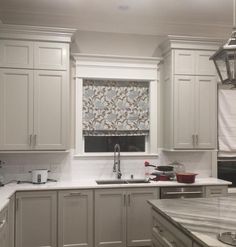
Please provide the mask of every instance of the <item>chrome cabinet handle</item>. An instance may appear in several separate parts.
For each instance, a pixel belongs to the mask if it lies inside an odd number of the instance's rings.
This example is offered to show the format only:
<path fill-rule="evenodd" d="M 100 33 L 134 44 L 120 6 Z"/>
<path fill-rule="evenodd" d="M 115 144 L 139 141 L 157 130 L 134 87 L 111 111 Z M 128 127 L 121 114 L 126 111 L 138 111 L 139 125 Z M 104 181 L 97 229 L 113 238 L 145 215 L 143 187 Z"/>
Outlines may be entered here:
<path fill-rule="evenodd" d="M 126 206 L 126 194 L 124 194 L 124 206 Z"/>
<path fill-rule="evenodd" d="M 195 136 L 196 135 L 192 134 L 192 143 L 194 147 L 195 145 Z"/>
<path fill-rule="evenodd" d="M 82 195 L 81 192 L 72 192 L 67 195 L 69 196 L 78 196 Z"/>
<path fill-rule="evenodd" d="M 34 138 L 34 146 L 36 146 L 37 142 L 37 135 L 35 133 Z"/>
<path fill-rule="evenodd" d="M 0 228 L 1 230 L 4 226 L 6 222 L 6 220 L 2 220 L 1 222 L 0 220 Z"/>
<path fill-rule="evenodd" d="M 196 145 L 198 145 L 198 134 L 196 134 Z"/>
<path fill-rule="evenodd" d="M 175 195 L 190 194 L 201 194 L 204 192 L 200 191 L 189 191 L 189 192 L 187 191 L 183 192 L 185 191 L 181 192 L 166 192 L 162 194 L 169 195 Z"/>
<path fill-rule="evenodd" d="M 30 134 L 29 137 L 29 145 L 31 148 L 32 142 L 32 134 Z"/>
<path fill-rule="evenodd" d="M 129 193 L 128 195 L 128 205 L 130 206 L 131 201 L 131 197 Z"/>

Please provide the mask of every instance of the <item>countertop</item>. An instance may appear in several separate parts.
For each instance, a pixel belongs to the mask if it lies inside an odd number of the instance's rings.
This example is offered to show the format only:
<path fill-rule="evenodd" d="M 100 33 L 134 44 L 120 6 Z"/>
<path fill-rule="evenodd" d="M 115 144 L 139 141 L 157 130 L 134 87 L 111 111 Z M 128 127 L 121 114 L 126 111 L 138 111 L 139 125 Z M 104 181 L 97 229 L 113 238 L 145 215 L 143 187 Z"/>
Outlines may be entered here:
<path fill-rule="evenodd" d="M 200 178 L 196 179 L 194 184 L 187 184 L 179 183 L 175 181 L 160 181 L 156 182 L 152 181 L 150 183 L 142 184 L 116 184 L 102 185 L 98 185 L 95 180 L 78 181 L 50 182 L 43 184 L 23 184 L 11 183 L 4 186 L 0 188 L 0 212 L 8 203 L 10 198 L 15 192 L 24 191 L 47 190 L 58 190 L 81 189 L 87 189 L 110 188 L 123 188 L 127 187 L 131 188 L 150 187 L 162 187 L 181 186 L 185 186 L 218 185 L 228 185 L 232 183 L 214 178 Z"/>
<path fill-rule="evenodd" d="M 228 231 L 236 232 L 236 196 L 229 196 L 225 197 L 205 198 L 183 199 L 174 199 L 170 200 L 166 199 L 158 200 L 152 200 L 148 202 L 168 220 L 172 222 L 174 225 L 199 242 L 207 247 L 229 247 L 229 246 L 217 240 L 217 234 Z"/>

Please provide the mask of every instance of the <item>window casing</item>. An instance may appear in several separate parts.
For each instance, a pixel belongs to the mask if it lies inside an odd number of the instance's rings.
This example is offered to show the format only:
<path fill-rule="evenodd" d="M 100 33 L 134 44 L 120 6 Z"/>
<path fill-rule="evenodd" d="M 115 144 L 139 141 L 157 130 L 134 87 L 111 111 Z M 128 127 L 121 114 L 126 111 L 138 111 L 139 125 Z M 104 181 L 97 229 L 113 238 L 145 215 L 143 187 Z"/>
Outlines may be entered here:
<path fill-rule="evenodd" d="M 112 156 L 112 152 L 102 152 L 95 153 L 91 152 L 87 153 L 84 152 L 85 145 L 82 131 L 83 127 L 82 118 L 83 120 L 83 80 L 86 79 L 102 80 L 100 79 L 123 81 L 121 80 L 140 81 L 149 81 L 149 107 L 150 115 L 149 119 L 150 123 L 150 131 L 149 135 L 145 137 L 145 152 L 132 152 L 122 152 L 122 156 L 147 156 L 157 155 L 158 145 L 161 139 L 160 128 L 160 91 L 159 74 L 157 69 L 159 60 L 156 58 L 143 58 L 135 60 L 135 59 L 116 57 L 91 56 L 74 54 L 75 60 L 75 71 L 74 84 L 72 84 L 72 89 L 74 86 L 75 96 L 75 156 L 81 157 L 92 156 Z"/>

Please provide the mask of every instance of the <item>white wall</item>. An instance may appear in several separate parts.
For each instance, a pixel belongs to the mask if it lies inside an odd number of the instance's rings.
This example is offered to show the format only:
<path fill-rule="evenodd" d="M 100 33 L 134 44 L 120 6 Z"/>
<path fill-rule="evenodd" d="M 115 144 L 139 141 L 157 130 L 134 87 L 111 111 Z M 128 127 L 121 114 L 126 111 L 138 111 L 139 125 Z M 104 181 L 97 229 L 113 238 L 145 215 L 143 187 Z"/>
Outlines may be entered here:
<path fill-rule="evenodd" d="M 83 158 L 77 159 L 73 158 L 72 151 L 71 153 L 49 154 L 0 154 L 0 160 L 1 160 L 6 162 L 0 172 L 4 174 L 5 180 L 6 182 L 12 180 L 30 180 L 30 175 L 28 172 L 32 170 L 32 169 L 43 168 L 51 170 L 49 177 L 55 179 L 66 181 L 71 180 L 80 180 L 101 179 L 114 178 L 114 173 L 112 172 L 113 164 L 113 157 L 102 159 L 87 159 Z M 125 158 L 121 156 L 121 170 L 124 178 L 129 178 L 132 173 L 136 179 L 144 177 L 145 170 L 144 169 L 144 161 L 146 160 L 155 165 L 165 165 L 177 160 L 185 165 L 187 171 L 195 172 L 199 174 L 198 177 L 207 177 L 211 176 L 211 152 L 190 152 L 186 153 L 180 152 L 176 153 L 173 152 L 169 153 L 161 153 L 159 159 L 151 158 L 153 159 L 145 159 L 144 157 L 136 158 Z"/>
<path fill-rule="evenodd" d="M 72 47 L 72 52 L 76 52 L 92 54 L 120 55 L 127 56 L 143 56 L 145 57 L 160 56 L 160 52 L 158 48 L 159 43 L 164 39 L 160 36 L 128 34 L 107 33 L 99 32 L 77 31 L 77 32 L 74 38 L 74 43 Z"/>

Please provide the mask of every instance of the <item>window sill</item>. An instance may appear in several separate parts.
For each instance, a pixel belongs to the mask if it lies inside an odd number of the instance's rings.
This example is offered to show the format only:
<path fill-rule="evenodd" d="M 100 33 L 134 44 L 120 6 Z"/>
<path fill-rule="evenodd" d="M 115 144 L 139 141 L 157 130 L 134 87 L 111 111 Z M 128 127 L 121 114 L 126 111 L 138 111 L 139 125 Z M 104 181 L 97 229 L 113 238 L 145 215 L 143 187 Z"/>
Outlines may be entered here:
<path fill-rule="evenodd" d="M 109 159 L 113 159 L 114 157 L 114 153 L 112 152 L 110 153 L 92 153 L 76 154 L 76 153 L 73 155 L 74 159 L 102 159 L 104 158 Z M 146 158 L 144 159 L 151 158 L 157 158 L 159 155 L 156 153 L 149 153 L 151 154 L 145 153 L 127 153 L 121 152 L 120 155 L 121 158 Z"/>

